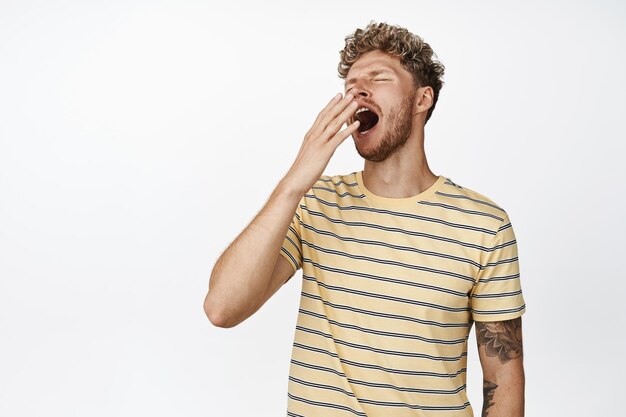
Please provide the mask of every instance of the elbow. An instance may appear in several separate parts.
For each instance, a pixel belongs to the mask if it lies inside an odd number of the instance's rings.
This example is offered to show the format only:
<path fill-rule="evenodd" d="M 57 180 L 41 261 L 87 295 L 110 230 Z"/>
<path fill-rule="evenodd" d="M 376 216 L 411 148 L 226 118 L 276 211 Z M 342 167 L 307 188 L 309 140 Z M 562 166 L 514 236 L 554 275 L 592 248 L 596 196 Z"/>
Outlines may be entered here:
<path fill-rule="evenodd" d="M 230 328 L 234 327 L 243 321 L 245 318 L 238 309 L 234 302 L 233 298 L 230 294 L 219 291 L 215 284 L 214 279 L 215 269 L 211 275 L 211 279 L 209 283 L 209 290 L 204 300 L 203 308 L 206 315 L 212 325 L 222 328 Z"/>
<path fill-rule="evenodd" d="M 215 307 L 208 293 L 204 301 L 203 306 L 204 312 L 211 324 L 217 327 L 224 327 L 224 320 Z"/>
<path fill-rule="evenodd" d="M 204 301 L 203 307 L 205 314 L 209 320 L 211 324 L 216 327 L 223 328 L 229 328 L 234 327 L 237 323 L 231 320 L 225 315 L 221 309 L 217 308 L 211 298 L 207 295 Z"/>

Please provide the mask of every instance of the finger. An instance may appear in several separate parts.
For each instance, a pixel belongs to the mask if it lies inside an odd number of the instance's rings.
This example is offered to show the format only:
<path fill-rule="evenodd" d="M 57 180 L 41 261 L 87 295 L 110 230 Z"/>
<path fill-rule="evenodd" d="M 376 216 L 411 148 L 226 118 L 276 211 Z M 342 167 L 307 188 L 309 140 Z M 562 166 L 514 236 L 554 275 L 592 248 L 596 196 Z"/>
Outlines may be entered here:
<path fill-rule="evenodd" d="M 340 102 L 343 94 L 339 93 L 330 100 L 330 101 L 318 114 L 316 118 L 307 133 L 305 138 L 314 138 L 319 136 L 323 131 L 325 124 L 322 124 L 322 121 L 328 112 L 336 103 Z"/>
<path fill-rule="evenodd" d="M 355 102 L 354 98 L 351 94 L 347 94 L 344 98 L 340 100 L 325 113 L 322 118 L 320 122 L 321 131 L 325 131 L 328 127 L 333 121 L 350 103 Z M 337 129 L 333 134 L 337 131 L 340 126 L 337 126 Z"/>
<path fill-rule="evenodd" d="M 342 125 L 348 121 L 351 115 L 355 113 L 358 106 L 357 101 L 351 101 L 343 111 L 330 122 L 324 132 L 325 135 L 329 135 L 326 137 L 330 137 L 338 132 Z"/>
<path fill-rule="evenodd" d="M 351 124 L 344 129 L 338 132 L 330 139 L 328 143 L 336 149 L 346 138 L 350 136 L 359 128 L 360 122 L 357 120 Z"/>
<path fill-rule="evenodd" d="M 314 122 L 314 124 L 318 123 L 326 114 L 336 103 L 340 102 L 342 95 L 343 94 L 339 93 L 333 97 L 323 109 L 319 112 L 317 117 Z"/>

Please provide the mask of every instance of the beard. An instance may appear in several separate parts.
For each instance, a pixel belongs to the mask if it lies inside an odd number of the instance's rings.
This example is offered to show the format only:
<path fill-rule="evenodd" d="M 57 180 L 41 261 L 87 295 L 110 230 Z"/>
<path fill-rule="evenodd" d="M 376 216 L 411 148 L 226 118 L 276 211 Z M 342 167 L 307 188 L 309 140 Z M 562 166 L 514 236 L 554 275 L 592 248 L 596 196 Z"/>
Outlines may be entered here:
<path fill-rule="evenodd" d="M 384 133 L 383 137 L 377 146 L 370 149 L 360 149 L 355 140 L 355 145 L 360 156 L 367 160 L 374 162 L 379 162 L 383 161 L 403 147 L 409 138 L 412 128 L 413 117 L 412 112 L 413 103 L 416 93 L 414 90 L 413 93 L 408 95 L 402 102 L 390 111 L 389 127 Z"/>

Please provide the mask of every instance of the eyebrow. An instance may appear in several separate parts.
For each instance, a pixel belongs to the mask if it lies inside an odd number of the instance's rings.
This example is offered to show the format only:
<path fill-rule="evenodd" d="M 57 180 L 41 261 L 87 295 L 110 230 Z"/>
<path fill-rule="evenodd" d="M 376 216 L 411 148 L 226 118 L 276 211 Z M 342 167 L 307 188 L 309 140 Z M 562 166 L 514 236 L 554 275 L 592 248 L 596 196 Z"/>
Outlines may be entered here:
<path fill-rule="evenodd" d="M 388 72 L 392 73 L 394 72 L 389 69 L 385 68 L 380 68 L 382 69 L 376 69 L 369 72 L 366 74 L 373 76 L 377 75 L 381 73 Z M 344 87 L 345 87 L 349 84 L 355 83 L 357 79 L 358 78 L 354 77 L 344 82 Z"/>

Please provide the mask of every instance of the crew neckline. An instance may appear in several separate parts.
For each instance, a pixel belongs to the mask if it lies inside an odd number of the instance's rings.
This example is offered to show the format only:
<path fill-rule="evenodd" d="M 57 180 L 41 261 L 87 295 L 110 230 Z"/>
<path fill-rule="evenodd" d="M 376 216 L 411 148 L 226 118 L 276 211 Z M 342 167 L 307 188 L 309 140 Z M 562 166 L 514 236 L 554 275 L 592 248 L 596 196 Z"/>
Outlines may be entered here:
<path fill-rule="evenodd" d="M 418 202 L 432 195 L 443 185 L 447 178 L 443 175 L 439 175 L 436 181 L 428 188 L 416 195 L 403 198 L 397 198 L 380 196 L 375 194 L 365 186 L 363 178 L 363 170 L 355 172 L 356 178 L 357 186 L 362 194 L 364 194 L 366 200 L 371 202 L 376 206 L 391 208 L 406 208 L 415 207 Z"/>

